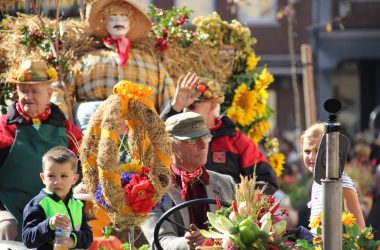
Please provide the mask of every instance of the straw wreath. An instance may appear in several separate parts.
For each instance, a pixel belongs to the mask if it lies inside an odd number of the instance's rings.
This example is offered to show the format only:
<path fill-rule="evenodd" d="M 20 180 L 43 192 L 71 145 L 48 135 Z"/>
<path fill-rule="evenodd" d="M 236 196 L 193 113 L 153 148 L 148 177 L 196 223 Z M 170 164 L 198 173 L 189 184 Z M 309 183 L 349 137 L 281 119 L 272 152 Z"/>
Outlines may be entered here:
<path fill-rule="evenodd" d="M 80 150 L 80 156 L 83 167 L 83 180 L 92 195 L 99 198 L 99 191 L 101 200 L 96 199 L 98 205 L 102 206 L 115 224 L 123 228 L 137 226 L 141 224 L 147 215 L 147 211 L 136 211 L 135 204 L 131 204 L 130 199 L 123 184 L 123 173 L 131 174 L 138 173 L 148 180 L 154 191 L 150 201 L 154 205 L 158 203 L 169 186 L 169 168 L 170 162 L 169 157 L 171 148 L 169 139 L 165 131 L 164 125 L 156 112 L 152 103 L 147 97 L 151 92 L 151 88 L 125 81 L 121 81 L 114 88 L 114 93 L 103 102 L 91 118 L 88 130 L 84 137 Z M 126 136 L 119 130 L 125 123 L 128 128 L 128 145 L 126 149 L 130 154 L 132 162 L 120 165 L 119 152 L 123 146 L 121 137 Z M 144 198 L 144 189 L 137 194 Z"/>

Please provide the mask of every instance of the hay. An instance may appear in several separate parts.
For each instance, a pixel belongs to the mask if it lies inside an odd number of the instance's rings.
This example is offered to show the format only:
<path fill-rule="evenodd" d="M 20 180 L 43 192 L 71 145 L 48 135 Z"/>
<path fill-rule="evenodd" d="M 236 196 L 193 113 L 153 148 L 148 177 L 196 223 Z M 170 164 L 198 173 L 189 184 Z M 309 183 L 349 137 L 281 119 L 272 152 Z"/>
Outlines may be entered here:
<path fill-rule="evenodd" d="M 110 137 L 100 136 L 100 130 L 111 131 L 119 131 L 121 121 L 126 121 L 133 125 L 133 129 L 128 132 L 128 141 L 129 147 L 134 154 L 139 154 L 140 165 L 149 166 L 153 166 L 147 175 L 155 191 L 153 198 L 154 203 L 159 202 L 169 186 L 169 168 L 163 165 L 161 161 L 157 158 L 156 150 L 159 150 L 166 155 L 170 155 L 171 150 L 170 141 L 165 131 L 164 124 L 156 113 L 147 106 L 134 99 L 128 100 L 128 109 L 124 114 L 122 111 L 122 100 L 118 95 L 113 94 L 103 102 L 91 118 L 89 125 L 93 130 L 85 134 L 80 150 L 80 157 L 82 162 L 85 166 L 83 180 L 88 189 L 95 197 L 98 183 L 102 186 L 103 195 L 105 202 L 110 206 L 105 209 L 111 220 L 118 226 L 122 228 L 138 226 L 144 221 L 147 215 L 133 212 L 130 207 L 125 197 L 124 190 L 121 186 L 109 177 L 110 173 L 120 176 L 122 171 L 119 166 L 119 157 L 118 159 L 119 145 Z M 149 148 L 144 148 L 144 146 L 148 138 L 151 142 Z"/>
<path fill-rule="evenodd" d="M 169 74 L 176 83 L 180 75 L 190 71 L 199 74 L 205 74 L 221 82 L 225 82 L 232 74 L 237 62 L 239 51 L 233 48 L 221 46 L 212 48 L 202 43 L 194 38 L 191 46 L 187 48 L 182 48 L 178 43 L 171 43 L 168 51 L 164 53 L 159 52 L 155 47 L 155 38 L 149 37 L 132 42 L 132 49 L 139 50 L 149 54 L 159 56 Z M 27 26 L 30 30 L 34 28 L 41 30 L 41 24 L 37 16 L 33 15 L 18 14 L 18 17 L 9 17 L 3 21 L 0 33 L 0 58 L 6 63 L 8 72 L 16 68 L 24 58 L 41 58 L 43 53 L 38 47 L 30 48 L 20 44 L 22 36 L 20 29 Z M 81 57 L 90 53 L 96 53 L 100 48 L 104 48 L 100 41 L 96 40 L 90 33 L 87 23 L 80 20 L 68 19 L 64 21 L 65 33 L 62 39 L 62 47 L 60 50 L 60 58 L 67 62 L 66 76 L 72 72 L 73 68 Z M 41 18 L 47 28 L 55 29 L 56 25 L 56 21 L 45 18 Z"/>

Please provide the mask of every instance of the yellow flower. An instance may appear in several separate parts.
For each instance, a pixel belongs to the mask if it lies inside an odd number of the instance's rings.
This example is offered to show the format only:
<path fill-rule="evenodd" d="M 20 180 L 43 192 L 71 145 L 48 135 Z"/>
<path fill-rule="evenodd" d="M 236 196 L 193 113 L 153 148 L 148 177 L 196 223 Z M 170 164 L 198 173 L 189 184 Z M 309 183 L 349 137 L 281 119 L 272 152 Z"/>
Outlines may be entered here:
<path fill-rule="evenodd" d="M 55 68 L 51 67 L 49 67 L 47 71 L 48 72 L 46 72 L 49 77 L 50 80 L 57 80 L 58 78 L 58 73 Z"/>
<path fill-rule="evenodd" d="M 351 227 L 353 226 L 356 220 L 356 219 L 353 214 L 348 211 L 344 211 L 342 215 L 342 223 L 344 226 Z"/>
<path fill-rule="evenodd" d="M 127 163 L 121 166 L 121 170 L 125 172 L 141 173 L 140 174 L 142 173 L 142 166 L 134 162 L 132 163 Z"/>
<path fill-rule="evenodd" d="M 272 153 L 274 154 L 270 155 L 269 160 L 268 158 L 269 163 L 272 167 L 275 172 L 277 177 L 281 176 L 283 170 L 283 166 L 285 162 L 285 158 L 284 154 L 280 153 Z"/>
<path fill-rule="evenodd" d="M 150 96 L 153 92 L 152 88 L 151 87 L 133 83 L 129 81 L 123 80 L 117 83 L 113 88 L 113 94 L 117 94 L 123 98 L 137 98 L 135 99 L 144 98 Z"/>
<path fill-rule="evenodd" d="M 255 82 L 255 90 L 266 89 L 270 83 L 272 83 L 274 81 L 274 77 L 273 76 L 267 69 L 268 68 L 264 68 L 257 80 Z"/>
<path fill-rule="evenodd" d="M 350 235 L 347 233 L 343 233 L 343 235 L 342 235 L 344 239 L 350 239 Z"/>
<path fill-rule="evenodd" d="M 313 240 L 313 244 L 316 245 L 318 245 L 322 243 L 322 236 L 316 236 Z"/>
<path fill-rule="evenodd" d="M 315 250 L 321 250 L 323 249 L 319 246 L 315 247 Z"/>
<path fill-rule="evenodd" d="M 255 69 L 257 65 L 257 64 L 261 59 L 261 57 L 260 56 L 256 56 L 255 53 L 251 53 L 248 57 L 247 60 L 247 64 L 246 62 L 247 67 L 246 69 L 247 71 L 251 71 Z"/>
<path fill-rule="evenodd" d="M 256 100 L 256 95 L 255 91 L 250 91 L 245 83 L 243 83 L 235 90 L 235 94 L 233 99 L 232 106 L 227 110 L 227 114 L 234 122 L 238 123 L 243 126 L 249 125 L 255 118 L 256 111 L 255 110 L 255 104 L 254 100 Z"/>
<path fill-rule="evenodd" d="M 365 238 L 369 240 L 373 240 L 374 239 L 374 235 L 370 232 L 368 232 L 365 236 Z"/>
<path fill-rule="evenodd" d="M 311 219 L 309 226 L 312 229 L 317 229 L 321 227 L 322 218 L 322 214 L 323 213 L 319 212 L 318 216 Z"/>
<path fill-rule="evenodd" d="M 263 120 L 251 128 L 249 130 L 247 134 L 248 137 L 256 144 L 261 141 L 266 134 L 270 129 L 270 125 L 268 120 Z"/>

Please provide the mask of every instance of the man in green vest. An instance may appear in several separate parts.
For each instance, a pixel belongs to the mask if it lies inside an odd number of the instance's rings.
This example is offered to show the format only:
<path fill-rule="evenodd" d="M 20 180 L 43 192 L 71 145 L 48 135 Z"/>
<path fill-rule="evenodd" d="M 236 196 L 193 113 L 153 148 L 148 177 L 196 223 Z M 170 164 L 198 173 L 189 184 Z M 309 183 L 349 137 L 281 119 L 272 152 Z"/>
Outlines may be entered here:
<path fill-rule="evenodd" d="M 67 147 L 77 154 L 77 148 L 82 138 L 82 133 L 74 124 L 67 120 L 61 110 L 49 101 L 52 93 L 51 83 L 57 80 L 57 73 L 55 69 L 47 67 L 46 62 L 28 59 L 23 62 L 18 70 L 10 73 L 8 82 L 16 84 L 18 100 L 8 107 L 7 114 L 0 117 L 0 240 L 20 240 L 21 235 L 22 215 L 25 205 L 43 188 L 43 184 L 39 176 L 41 171 L 41 158 L 51 148 L 57 146 Z"/>

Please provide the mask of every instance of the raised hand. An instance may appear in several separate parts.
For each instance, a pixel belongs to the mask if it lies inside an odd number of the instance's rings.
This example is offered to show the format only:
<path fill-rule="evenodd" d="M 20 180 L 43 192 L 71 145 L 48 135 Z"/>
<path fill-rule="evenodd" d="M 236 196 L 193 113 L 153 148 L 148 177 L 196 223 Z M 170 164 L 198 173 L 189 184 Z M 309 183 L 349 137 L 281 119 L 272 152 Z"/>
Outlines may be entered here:
<path fill-rule="evenodd" d="M 189 72 L 185 75 L 181 75 L 178 81 L 176 89 L 175 95 L 171 104 L 173 109 L 177 111 L 177 112 L 181 112 L 182 110 L 190 105 L 195 101 L 197 97 L 201 95 L 201 94 L 196 88 L 199 82 L 199 78 L 198 78 L 197 74 Z"/>

